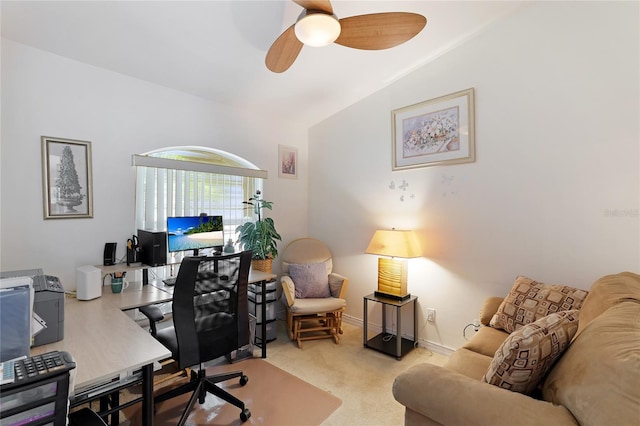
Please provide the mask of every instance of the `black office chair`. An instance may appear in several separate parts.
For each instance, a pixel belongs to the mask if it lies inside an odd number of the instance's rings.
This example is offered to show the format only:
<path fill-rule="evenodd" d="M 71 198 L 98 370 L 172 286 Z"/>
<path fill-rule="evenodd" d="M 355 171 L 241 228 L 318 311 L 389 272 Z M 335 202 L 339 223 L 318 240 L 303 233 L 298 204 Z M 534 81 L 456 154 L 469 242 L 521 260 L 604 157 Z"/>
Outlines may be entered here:
<path fill-rule="evenodd" d="M 242 401 L 215 384 L 220 382 L 239 377 L 241 387 L 248 383 L 248 377 L 239 371 L 210 376 L 207 376 L 203 363 L 229 354 L 249 342 L 249 321 L 247 297 L 248 277 L 251 259 L 251 251 L 246 251 L 241 253 L 212 257 L 188 257 L 183 260 L 176 280 L 174 290 L 172 308 L 174 326 L 155 330 L 155 337 L 172 352 L 172 356 L 181 369 L 198 365 L 199 371 L 191 370 L 191 381 L 156 397 L 153 402 L 161 402 L 189 392 L 193 392 L 178 424 L 184 425 L 196 401 L 203 405 L 207 391 L 241 409 L 240 418 L 243 422 L 249 419 L 251 414 Z"/>

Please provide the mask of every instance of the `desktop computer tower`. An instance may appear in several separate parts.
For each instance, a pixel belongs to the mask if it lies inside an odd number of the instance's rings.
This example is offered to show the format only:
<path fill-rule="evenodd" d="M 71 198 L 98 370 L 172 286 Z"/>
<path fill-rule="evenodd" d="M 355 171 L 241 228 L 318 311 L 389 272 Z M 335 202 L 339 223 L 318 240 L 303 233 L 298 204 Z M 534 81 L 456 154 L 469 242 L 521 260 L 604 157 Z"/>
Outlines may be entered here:
<path fill-rule="evenodd" d="M 154 231 L 142 230 L 138 229 L 138 238 L 141 250 L 141 262 L 149 266 L 161 266 L 166 264 L 167 252 L 167 236 L 166 232 L 160 231 Z"/>

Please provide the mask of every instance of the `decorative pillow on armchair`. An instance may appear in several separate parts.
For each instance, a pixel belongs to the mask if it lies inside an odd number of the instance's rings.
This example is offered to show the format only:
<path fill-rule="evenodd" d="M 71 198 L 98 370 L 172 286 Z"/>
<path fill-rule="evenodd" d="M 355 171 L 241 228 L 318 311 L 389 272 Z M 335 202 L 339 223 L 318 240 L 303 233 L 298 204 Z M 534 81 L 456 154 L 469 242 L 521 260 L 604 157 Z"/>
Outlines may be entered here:
<path fill-rule="evenodd" d="M 326 298 L 331 296 L 326 265 L 323 263 L 317 263 L 313 264 L 289 264 L 289 274 L 295 286 L 295 298 Z"/>
<path fill-rule="evenodd" d="M 588 291 L 560 285 L 547 285 L 518 275 L 512 288 L 490 321 L 490 326 L 512 333 L 524 325 L 529 324 L 552 313 L 576 309 L 581 307 L 587 295 Z"/>
<path fill-rule="evenodd" d="M 548 315 L 511 333 L 496 352 L 489 368 L 483 379 L 486 382 L 513 391 L 526 394 L 532 393 L 543 379 L 554 363 L 562 354 L 569 345 L 578 328 L 578 310 L 571 310 Z"/>

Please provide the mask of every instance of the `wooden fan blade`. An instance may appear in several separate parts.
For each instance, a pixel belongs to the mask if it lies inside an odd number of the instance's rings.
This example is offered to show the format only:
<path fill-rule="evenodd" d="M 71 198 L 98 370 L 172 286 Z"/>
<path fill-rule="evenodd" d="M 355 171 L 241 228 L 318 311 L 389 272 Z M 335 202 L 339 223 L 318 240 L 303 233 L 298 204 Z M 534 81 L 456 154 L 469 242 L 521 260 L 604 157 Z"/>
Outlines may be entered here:
<path fill-rule="evenodd" d="M 279 36 L 274 42 L 267 53 L 265 60 L 265 63 L 268 69 L 274 72 L 279 73 L 286 71 L 293 63 L 297 57 L 303 45 L 297 38 L 294 31 L 294 25 L 292 25 Z"/>
<path fill-rule="evenodd" d="M 333 9 L 331 4 L 329 0 L 293 0 L 295 3 L 308 10 L 315 10 L 325 12 L 329 14 L 333 14 Z"/>
<path fill-rule="evenodd" d="M 335 43 L 348 47 L 366 50 L 380 50 L 390 48 L 408 41 L 420 32 L 425 26 L 427 21 L 425 17 L 419 14 L 403 12 L 390 12 L 361 15 L 340 19 L 341 33 Z"/>

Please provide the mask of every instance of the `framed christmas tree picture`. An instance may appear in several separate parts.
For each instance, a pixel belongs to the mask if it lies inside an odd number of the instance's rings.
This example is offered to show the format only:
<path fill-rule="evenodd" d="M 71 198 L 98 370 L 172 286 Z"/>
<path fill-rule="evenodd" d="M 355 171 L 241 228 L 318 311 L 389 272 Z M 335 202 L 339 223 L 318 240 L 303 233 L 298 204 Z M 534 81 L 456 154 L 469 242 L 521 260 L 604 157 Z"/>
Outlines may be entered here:
<path fill-rule="evenodd" d="M 41 136 L 42 146 L 44 219 L 64 218 L 93 218 L 91 142 Z"/>

